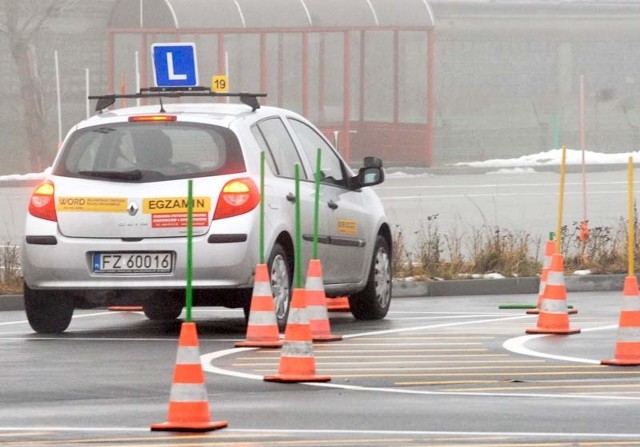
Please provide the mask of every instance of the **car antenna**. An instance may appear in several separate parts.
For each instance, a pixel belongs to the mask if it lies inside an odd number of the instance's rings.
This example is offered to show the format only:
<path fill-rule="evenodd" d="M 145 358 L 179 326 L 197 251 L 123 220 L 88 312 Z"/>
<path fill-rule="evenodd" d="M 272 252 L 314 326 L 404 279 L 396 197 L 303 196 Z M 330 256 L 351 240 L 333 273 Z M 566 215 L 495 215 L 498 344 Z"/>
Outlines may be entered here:
<path fill-rule="evenodd" d="M 166 113 L 166 112 L 163 106 L 163 102 L 162 97 L 159 97 L 160 108 L 160 112 L 158 113 Z"/>

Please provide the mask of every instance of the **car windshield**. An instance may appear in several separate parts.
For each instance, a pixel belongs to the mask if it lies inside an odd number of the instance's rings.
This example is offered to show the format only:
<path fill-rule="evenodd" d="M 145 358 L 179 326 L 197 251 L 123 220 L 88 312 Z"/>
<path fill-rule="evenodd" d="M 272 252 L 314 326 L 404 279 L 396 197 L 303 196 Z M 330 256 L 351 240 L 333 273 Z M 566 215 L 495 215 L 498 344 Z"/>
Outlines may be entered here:
<path fill-rule="evenodd" d="M 185 178 L 237 173 L 245 170 L 243 158 L 238 140 L 232 131 L 224 127 L 177 122 L 163 123 L 125 123 L 99 126 L 80 130 L 70 138 L 53 170 L 55 175 L 123 182 L 149 182 Z"/>

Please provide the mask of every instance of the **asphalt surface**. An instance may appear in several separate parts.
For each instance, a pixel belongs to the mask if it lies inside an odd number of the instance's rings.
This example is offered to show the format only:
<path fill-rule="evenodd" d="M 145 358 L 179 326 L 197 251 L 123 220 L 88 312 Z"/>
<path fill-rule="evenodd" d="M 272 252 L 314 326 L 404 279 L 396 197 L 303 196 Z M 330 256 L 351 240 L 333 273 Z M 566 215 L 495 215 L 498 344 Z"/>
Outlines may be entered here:
<path fill-rule="evenodd" d="M 101 447 L 194 446 L 202 445 L 267 447 L 301 445 L 333 447 L 359 446 L 538 447 L 588 445 L 594 447 L 640 445 L 637 416 L 640 406 L 640 369 L 600 366 L 599 362 L 614 353 L 620 292 L 570 292 L 567 299 L 580 311 L 571 317 L 571 326 L 583 332 L 569 336 L 527 335 L 524 330 L 536 326 L 536 317 L 517 309 L 499 309 L 499 303 L 532 304 L 532 294 L 443 297 L 404 297 L 395 301 L 386 319 L 378 321 L 356 321 L 346 312 L 331 313 L 332 332 L 344 336 L 339 343 L 313 343 L 317 374 L 331 376 L 330 383 L 282 384 L 266 382 L 263 377 L 278 372 L 281 350 L 233 348 L 245 335 L 242 311 L 214 308 L 194 308 L 212 419 L 229 421 L 226 429 L 205 434 L 150 433 L 149 424 L 165 421 L 180 322 L 151 322 L 140 312 L 113 312 L 78 309 L 69 331 L 55 337 L 32 333 L 20 311 L 0 313 L 0 345 L 6 357 L 0 411 L 0 445 Z"/>

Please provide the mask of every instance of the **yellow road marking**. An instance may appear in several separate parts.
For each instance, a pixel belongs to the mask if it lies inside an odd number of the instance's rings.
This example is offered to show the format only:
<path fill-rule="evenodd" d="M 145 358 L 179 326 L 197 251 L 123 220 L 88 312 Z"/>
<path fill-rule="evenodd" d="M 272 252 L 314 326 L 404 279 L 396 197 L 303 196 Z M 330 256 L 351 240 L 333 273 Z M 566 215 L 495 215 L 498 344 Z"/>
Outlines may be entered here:
<path fill-rule="evenodd" d="M 633 385 L 628 383 L 626 384 L 612 384 L 590 385 L 551 385 L 529 386 L 522 386 L 518 384 L 507 388 L 501 387 L 477 388 L 451 389 L 447 389 L 447 391 L 461 391 L 465 392 L 494 391 L 499 388 L 502 391 L 507 391 L 514 390 L 512 391 L 531 390 L 542 390 L 561 389 L 565 390 L 575 389 L 579 389 L 626 388 L 640 387 L 640 384 Z M 509 382 L 499 382 L 493 381 L 493 383 L 509 384 Z"/>
<path fill-rule="evenodd" d="M 397 340 L 472 340 L 494 340 L 496 337 L 480 335 L 422 335 L 418 334 L 417 336 L 405 335 L 398 335 L 392 334 L 387 337 L 365 337 L 351 338 L 343 341 L 340 345 L 353 344 L 359 344 L 364 341 L 380 341 L 386 344 L 390 340 L 396 341 Z"/>
<path fill-rule="evenodd" d="M 332 375 L 332 377 L 339 378 L 360 378 L 385 377 L 389 378 L 394 377 L 440 377 L 444 376 L 451 377 L 465 377 L 486 376 L 489 374 L 492 376 L 508 376 L 512 377 L 516 373 L 512 371 L 503 373 L 498 372 L 472 373 L 414 373 L 410 372 L 402 373 L 376 374 L 363 374 L 341 375 Z M 597 373 L 590 371 L 544 371 L 542 372 L 525 372 L 517 373 L 524 377 L 537 376 L 551 376 L 572 374 L 573 375 L 579 375 L 596 374 L 600 375 L 631 374 L 640 375 L 640 371 L 634 372 L 627 372 L 605 371 Z M 325 370 L 320 364 L 320 369 Z M 416 382 L 418 385 L 420 382 Z"/>
<path fill-rule="evenodd" d="M 531 365 L 517 366 L 510 366 L 498 365 L 496 366 L 471 366 L 449 367 L 413 367 L 406 373 L 397 373 L 403 376 L 414 374 L 419 371 L 426 371 L 443 372 L 447 375 L 458 375 L 458 373 L 451 374 L 448 371 L 472 371 L 485 370 L 485 373 L 479 373 L 475 375 L 512 375 L 516 374 L 525 375 L 544 375 L 567 374 L 566 371 L 555 372 L 549 370 L 556 369 L 560 369 L 565 370 L 577 367 L 565 366 Z M 349 372 L 368 371 L 389 371 L 391 377 L 395 371 L 403 369 L 398 367 L 390 368 L 386 368 L 370 367 L 361 363 L 349 364 L 346 363 L 338 365 L 342 367 L 331 367 L 330 369 L 326 363 L 319 365 L 325 372 L 338 372 L 345 371 Z M 507 370 L 512 370 L 508 373 L 493 373 L 496 369 L 500 371 Z M 546 371 L 538 372 L 528 372 L 533 369 L 543 369 Z M 591 372 L 597 374 L 599 371 L 585 371 L 581 374 L 587 374 Z M 269 366 L 276 363 L 264 364 L 257 366 Z M 459 373 L 461 375 L 468 375 L 465 373 Z"/>
<path fill-rule="evenodd" d="M 490 358 L 503 357 L 510 357 L 509 354 L 492 354 L 488 353 L 476 354 L 466 354 L 452 354 L 451 355 L 445 354 L 432 355 L 414 356 L 423 359 L 437 358 L 438 359 L 466 358 L 479 357 L 485 358 L 492 357 Z M 273 351 L 269 352 L 264 352 L 260 357 L 246 356 L 242 356 L 238 357 L 238 360 L 262 360 L 266 358 L 278 358 L 282 355 L 277 351 Z M 345 356 L 332 356 L 335 358 L 351 358 L 347 355 Z M 386 358 L 390 356 L 369 356 L 375 358 L 379 357 Z M 543 359 L 539 359 L 542 361 L 547 361 Z M 330 358 L 327 356 L 323 358 Z"/>
<path fill-rule="evenodd" d="M 37 436 L 41 436 L 50 435 L 53 433 L 49 432 L 0 432 L 0 434 L 4 437 L 18 437 Z M 1 446 L 3 444 L 1 443 L 0 443 Z"/>
<path fill-rule="evenodd" d="M 335 346 L 335 348 L 342 348 L 363 347 L 365 348 L 370 346 L 374 347 L 378 347 L 380 346 L 384 347 L 405 346 L 456 346 L 479 345 L 483 344 L 480 342 L 470 342 L 427 342 L 405 343 L 407 342 L 400 343 L 396 342 L 390 343 L 368 343 L 346 344 L 340 344 L 339 346 Z M 323 346 L 315 346 L 319 349 L 323 349 Z"/>
<path fill-rule="evenodd" d="M 437 360 L 417 361 L 404 362 L 402 366 L 420 364 L 474 364 L 485 364 L 489 363 L 494 364 L 501 364 L 506 363 L 510 364 L 519 363 L 524 364 L 541 363 L 545 360 L 519 360 L 515 361 L 509 360 L 492 360 L 488 361 L 480 360 Z M 246 367 L 272 365 L 278 361 L 278 359 L 260 359 L 265 361 L 245 362 L 237 362 L 233 363 L 233 367 Z M 357 365 L 398 365 L 398 361 L 368 361 L 366 362 L 358 362 Z M 352 363 L 348 362 L 325 362 L 323 361 L 321 366 L 340 366 L 345 365 L 346 368 Z"/>

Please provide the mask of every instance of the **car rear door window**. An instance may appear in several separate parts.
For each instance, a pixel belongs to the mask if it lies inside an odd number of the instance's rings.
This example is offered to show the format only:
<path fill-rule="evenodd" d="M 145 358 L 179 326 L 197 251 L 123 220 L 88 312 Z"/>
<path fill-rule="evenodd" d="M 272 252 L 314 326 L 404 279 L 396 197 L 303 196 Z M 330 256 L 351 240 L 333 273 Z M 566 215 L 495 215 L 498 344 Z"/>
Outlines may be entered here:
<path fill-rule="evenodd" d="M 259 145 L 263 139 L 272 160 L 270 161 L 275 167 L 275 172 L 282 177 L 294 178 L 294 166 L 297 162 L 301 167 L 300 172 L 300 177 L 306 179 L 307 175 L 302 167 L 302 163 L 294 143 L 282 120 L 278 118 L 269 118 L 257 123 L 254 128 L 258 130 L 262 138 L 257 138 Z"/>

